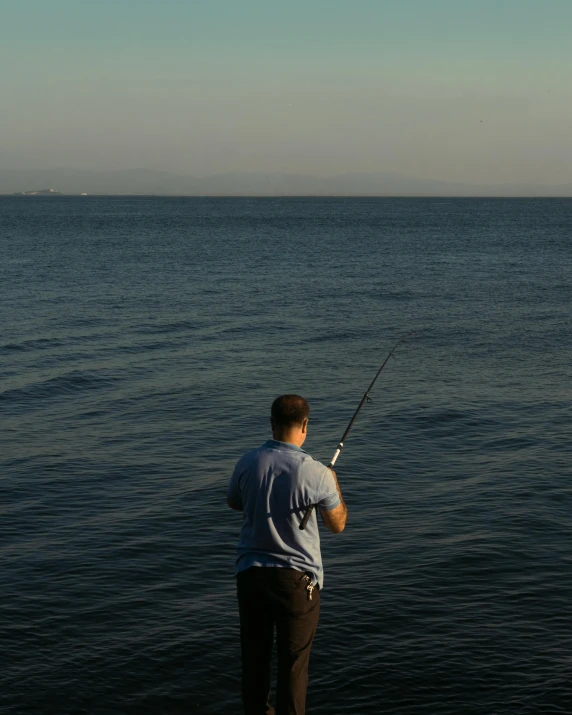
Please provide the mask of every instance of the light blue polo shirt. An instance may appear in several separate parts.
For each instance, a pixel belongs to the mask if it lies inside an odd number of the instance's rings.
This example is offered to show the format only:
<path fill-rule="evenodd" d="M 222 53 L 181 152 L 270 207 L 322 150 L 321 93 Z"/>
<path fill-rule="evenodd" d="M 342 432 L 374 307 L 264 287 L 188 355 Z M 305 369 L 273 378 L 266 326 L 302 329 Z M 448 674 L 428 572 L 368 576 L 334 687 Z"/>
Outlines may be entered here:
<path fill-rule="evenodd" d="M 315 509 L 304 531 L 299 529 L 306 507 L 312 504 L 329 511 L 341 503 L 333 476 L 328 468 L 295 445 L 270 439 L 260 447 L 245 454 L 236 464 L 227 493 L 229 500 L 243 507 L 243 523 L 238 543 L 236 573 L 243 571 L 253 566 L 285 567 L 313 573 L 313 584 L 323 585 L 323 572 L 318 524 Z"/>

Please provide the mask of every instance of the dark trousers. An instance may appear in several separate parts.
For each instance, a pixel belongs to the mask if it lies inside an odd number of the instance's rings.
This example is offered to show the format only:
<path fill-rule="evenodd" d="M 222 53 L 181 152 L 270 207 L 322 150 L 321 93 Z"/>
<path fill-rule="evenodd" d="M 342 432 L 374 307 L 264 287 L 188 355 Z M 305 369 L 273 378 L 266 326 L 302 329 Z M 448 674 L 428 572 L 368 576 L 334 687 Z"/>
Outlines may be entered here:
<path fill-rule="evenodd" d="M 242 659 L 242 694 L 245 715 L 303 715 L 305 711 L 309 656 L 319 617 L 320 593 L 318 588 L 313 589 L 312 600 L 308 599 L 307 583 L 302 572 L 292 569 L 276 567 L 252 567 L 237 575 L 237 589 L 240 619 Z M 277 665 L 276 710 L 269 703 L 271 683 L 271 659 L 274 635 L 276 629 Z"/>

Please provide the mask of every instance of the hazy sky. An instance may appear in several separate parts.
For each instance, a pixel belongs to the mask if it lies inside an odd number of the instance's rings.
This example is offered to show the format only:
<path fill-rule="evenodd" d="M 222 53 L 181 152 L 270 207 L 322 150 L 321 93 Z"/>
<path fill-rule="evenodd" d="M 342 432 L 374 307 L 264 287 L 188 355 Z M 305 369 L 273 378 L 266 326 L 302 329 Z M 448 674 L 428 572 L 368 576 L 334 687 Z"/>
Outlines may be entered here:
<path fill-rule="evenodd" d="M 0 167 L 56 167 L 107 169 L 149 167 L 199 175 L 227 171 L 280 171 L 324 175 L 344 172 L 393 170 L 421 177 L 469 181 L 572 182 L 572 0 L 241 0 L 30 0 L 1 4 L 0 19 Z"/>

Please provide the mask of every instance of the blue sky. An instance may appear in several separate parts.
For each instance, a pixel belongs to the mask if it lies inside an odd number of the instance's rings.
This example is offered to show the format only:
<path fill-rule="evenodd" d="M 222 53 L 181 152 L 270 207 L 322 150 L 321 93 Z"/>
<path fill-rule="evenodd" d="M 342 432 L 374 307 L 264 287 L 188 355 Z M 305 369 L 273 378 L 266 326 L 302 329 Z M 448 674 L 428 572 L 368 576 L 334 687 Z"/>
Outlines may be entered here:
<path fill-rule="evenodd" d="M 352 171 L 399 171 L 418 176 L 464 181 L 531 181 L 549 183 L 572 181 L 572 127 L 571 50 L 572 0 L 481 0 L 432 0 L 260 1 L 101 0 L 97 3 L 31 0 L 0 9 L 0 63 L 5 71 L 0 74 L 0 160 L 2 167 L 61 166 L 101 169 L 147 167 L 201 175 L 225 171 L 284 171 L 323 175 Z"/>

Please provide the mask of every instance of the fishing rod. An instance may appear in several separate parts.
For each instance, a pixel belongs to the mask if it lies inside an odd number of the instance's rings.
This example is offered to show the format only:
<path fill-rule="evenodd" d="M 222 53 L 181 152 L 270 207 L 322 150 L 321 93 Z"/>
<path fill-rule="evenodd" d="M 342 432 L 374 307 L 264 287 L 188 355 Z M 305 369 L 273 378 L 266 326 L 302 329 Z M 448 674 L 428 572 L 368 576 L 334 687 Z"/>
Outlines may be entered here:
<path fill-rule="evenodd" d="M 362 398 L 347 427 L 327 468 L 333 468 L 342 449 L 345 441 L 356 419 L 358 414 L 366 401 L 371 402 L 371 398 L 369 397 L 369 393 L 385 366 L 400 344 L 405 342 L 413 333 L 408 333 L 402 336 L 389 353 L 382 364 Z M 306 509 L 304 516 L 299 526 L 299 530 L 304 530 L 316 505 L 309 505 Z"/>

